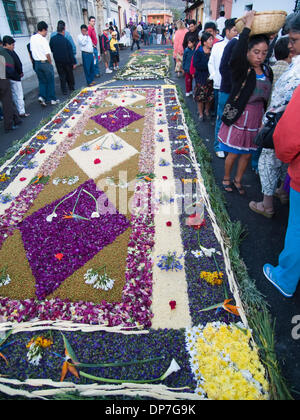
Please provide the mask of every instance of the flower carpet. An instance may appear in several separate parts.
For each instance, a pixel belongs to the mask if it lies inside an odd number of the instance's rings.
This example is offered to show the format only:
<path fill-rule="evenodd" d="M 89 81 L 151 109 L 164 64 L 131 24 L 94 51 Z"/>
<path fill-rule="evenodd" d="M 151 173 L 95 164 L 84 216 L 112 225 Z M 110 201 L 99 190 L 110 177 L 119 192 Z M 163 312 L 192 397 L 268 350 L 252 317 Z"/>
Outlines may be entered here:
<path fill-rule="evenodd" d="M 115 76 L 117 80 L 129 80 L 133 81 L 140 80 L 154 80 L 163 79 L 167 77 L 169 73 L 170 66 L 169 55 L 166 50 L 145 50 L 141 49 L 131 55 L 131 58 L 125 67 L 119 71 L 116 76 Z"/>
<path fill-rule="evenodd" d="M 92 88 L 83 91 L 27 142 L 0 169 L 0 392 L 32 398 L 47 398 L 63 392 L 78 392 L 83 396 L 138 396 L 162 399 L 268 399 L 268 383 L 255 346 L 231 268 L 227 249 L 218 228 L 203 181 L 175 85 Z"/>

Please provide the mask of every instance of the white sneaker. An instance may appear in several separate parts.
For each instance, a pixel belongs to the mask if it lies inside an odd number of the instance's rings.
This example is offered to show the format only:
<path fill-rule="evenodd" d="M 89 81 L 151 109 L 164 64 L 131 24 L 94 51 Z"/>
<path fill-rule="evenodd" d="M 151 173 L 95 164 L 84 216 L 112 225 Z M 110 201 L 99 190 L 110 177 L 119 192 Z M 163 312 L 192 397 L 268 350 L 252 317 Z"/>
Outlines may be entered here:
<path fill-rule="evenodd" d="M 108 68 L 106 70 L 107 75 L 108 74 L 109 74 L 113 72 L 113 71 Z"/>
<path fill-rule="evenodd" d="M 40 96 L 38 99 L 39 103 L 43 106 L 46 107 L 47 106 L 45 101 L 43 97 Z"/>
<path fill-rule="evenodd" d="M 222 151 L 218 151 L 217 153 L 216 151 L 216 156 L 219 158 L 224 159 L 225 157 L 225 153 Z"/>
<path fill-rule="evenodd" d="M 55 105 L 61 102 L 60 101 L 59 99 L 55 100 L 51 100 L 51 105 Z"/>

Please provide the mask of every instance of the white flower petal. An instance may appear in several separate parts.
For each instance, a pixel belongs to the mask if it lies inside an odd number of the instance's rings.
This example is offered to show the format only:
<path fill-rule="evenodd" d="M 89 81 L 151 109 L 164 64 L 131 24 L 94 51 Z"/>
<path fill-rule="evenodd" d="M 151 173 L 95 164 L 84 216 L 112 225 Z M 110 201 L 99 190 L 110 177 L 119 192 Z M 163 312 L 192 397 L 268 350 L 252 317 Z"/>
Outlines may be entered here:
<path fill-rule="evenodd" d="M 172 359 L 171 363 L 169 367 L 166 372 L 162 375 L 161 380 L 163 380 L 165 379 L 173 373 L 179 371 L 181 368 L 178 364 L 175 359 Z"/>

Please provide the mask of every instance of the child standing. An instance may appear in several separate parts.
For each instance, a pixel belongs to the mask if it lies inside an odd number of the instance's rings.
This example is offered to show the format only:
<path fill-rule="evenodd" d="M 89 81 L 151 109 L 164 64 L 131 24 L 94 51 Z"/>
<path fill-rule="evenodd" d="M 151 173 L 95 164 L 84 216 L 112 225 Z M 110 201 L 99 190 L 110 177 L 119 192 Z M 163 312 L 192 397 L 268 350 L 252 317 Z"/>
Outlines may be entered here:
<path fill-rule="evenodd" d="M 186 94 L 187 98 L 193 94 L 192 83 L 193 85 L 193 78 L 190 72 L 192 58 L 194 54 L 195 50 L 195 43 L 193 40 L 189 40 L 188 43 L 188 47 L 184 50 L 183 61 L 182 65 L 185 73 Z"/>
<path fill-rule="evenodd" d="M 117 32 L 113 31 L 111 35 L 112 35 L 112 39 L 110 41 L 110 46 L 111 58 L 113 65 L 115 71 L 119 69 L 119 47 L 117 37 Z"/>

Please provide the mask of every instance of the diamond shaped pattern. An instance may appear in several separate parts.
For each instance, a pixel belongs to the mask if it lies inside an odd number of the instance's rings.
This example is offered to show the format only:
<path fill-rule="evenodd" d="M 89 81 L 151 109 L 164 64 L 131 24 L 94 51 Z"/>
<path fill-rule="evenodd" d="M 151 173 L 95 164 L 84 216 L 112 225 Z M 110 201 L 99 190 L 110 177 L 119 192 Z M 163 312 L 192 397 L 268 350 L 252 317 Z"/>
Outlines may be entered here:
<path fill-rule="evenodd" d="M 90 118 L 98 124 L 105 128 L 110 132 L 114 133 L 134 122 L 144 117 L 126 108 L 122 107 L 119 107 L 106 113 L 98 114 Z"/>

